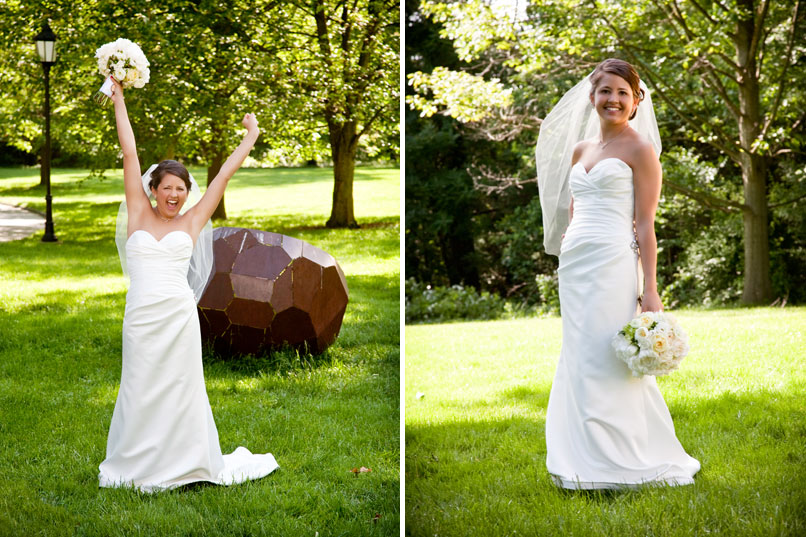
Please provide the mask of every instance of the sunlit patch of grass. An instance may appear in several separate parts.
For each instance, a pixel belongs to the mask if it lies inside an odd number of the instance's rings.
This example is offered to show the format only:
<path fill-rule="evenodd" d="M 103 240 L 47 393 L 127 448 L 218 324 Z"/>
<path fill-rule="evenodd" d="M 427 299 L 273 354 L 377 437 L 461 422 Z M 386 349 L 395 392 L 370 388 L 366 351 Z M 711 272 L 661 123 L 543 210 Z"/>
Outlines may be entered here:
<path fill-rule="evenodd" d="M 564 492 L 550 483 L 545 465 L 545 411 L 561 343 L 561 319 L 553 318 L 406 326 L 406 533 L 412 535 L 575 535 L 584 536 L 643 535 L 806 535 L 806 363 L 803 359 L 806 308 L 760 308 L 756 309 L 686 310 L 675 314 L 689 333 L 692 350 L 677 372 L 657 380 L 675 422 L 676 434 L 688 452 L 703 464 L 694 486 L 608 493 Z"/>
<path fill-rule="evenodd" d="M 195 486 L 150 496 L 129 490 L 98 489 L 97 477 L 120 378 L 121 328 L 127 283 L 121 273 L 114 241 L 114 223 L 122 193 L 120 173 L 81 182 L 87 170 L 53 170 L 54 216 L 58 244 L 44 244 L 36 237 L 0 244 L 0 535 L 315 535 L 393 535 L 399 529 L 399 170 L 359 169 L 356 175 L 356 216 L 367 228 L 355 230 L 324 229 L 332 193 L 332 169 L 287 170 L 240 170 L 227 189 L 228 220 L 214 225 L 243 226 L 290 234 L 334 254 L 346 274 L 351 296 L 339 338 L 321 357 L 286 349 L 270 355 L 223 361 L 206 349 L 203 358 L 208 392 L 224 453 L 243 445 L 255 452 L 273 452 L 282 468 L 265 479 L 233 487 Z M 0 201 L 44 210 L 44 189 L 38 186 L 39 170 L 0 169 Z M 374 471 L 355 477 L 350 468 L 368 466 Z M 204 170 L 193 170 L 195 176 L 204 182 Z"/>

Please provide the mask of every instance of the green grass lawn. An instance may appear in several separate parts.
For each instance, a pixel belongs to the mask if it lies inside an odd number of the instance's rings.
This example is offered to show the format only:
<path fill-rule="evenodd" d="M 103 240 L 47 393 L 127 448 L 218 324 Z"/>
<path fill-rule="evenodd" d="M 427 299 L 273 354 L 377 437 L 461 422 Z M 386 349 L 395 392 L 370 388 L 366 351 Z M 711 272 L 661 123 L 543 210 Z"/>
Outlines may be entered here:
<path fill-rule="evenodd" d="M 281 468 L 264 479 L 232 487 L 198 486 L 151 495 L 125 490 L 98 489 L 98 466 L 105 456 L 106 438 L 120 380 L 121 330 L 126 288 L 114 243 L 114 223 L 122 193 L 122 174 L 81 182 L 86 170 L 53 170 L 55 231 L 59 244 L 40 243 L 41 232 L 26 240 L 0 243 L 0 535 L 316 535 L 398 535 L 400 525 L 399 347 L 399 169 L 357 169 L 354 191 L 359 230 L 331 230 L 324 228 L 333 194 L 331 169 L 239 170 L 225 194 L 229 220 L 214 224 L 258 228 L 298 237 L 335 255 L 346 275 L 351 296 L 339 338 L 322 357 L 300 356 L 286 351 L 267 357 L 225 362 L 205 352 L 204 361 L 207 390 L 225 454 L 242 444 L 254 452 L 273 452 Z M 0 169 L 0 201 L 44 211 L 44 189 L 38 186 L 38 169 Z M 364 465 L 373 471 L 355 476 L 350 469 Z M 193 169 L 194 175 L 204 184 L 205 170 Z"/>
<path fill-rule="evenodd" d="M 658 380 L 684 448 L 703 465 L 693 486 L 607 493 L 560 491 L 551 483 L 545 467 L 545 412 L 561 344 L 561 319 L 551 318 L 406 326 L 405 396 L 406 448 L 405 475 L 406 533 L 413 536 L 685 536 L 720 535 L 751 536 L 806 535 L 806 362 L 804 358 L 806 307 L 780 309 L 764 308 L 674 312 L 689 334 L 692 350 L 677 372 Z"/>

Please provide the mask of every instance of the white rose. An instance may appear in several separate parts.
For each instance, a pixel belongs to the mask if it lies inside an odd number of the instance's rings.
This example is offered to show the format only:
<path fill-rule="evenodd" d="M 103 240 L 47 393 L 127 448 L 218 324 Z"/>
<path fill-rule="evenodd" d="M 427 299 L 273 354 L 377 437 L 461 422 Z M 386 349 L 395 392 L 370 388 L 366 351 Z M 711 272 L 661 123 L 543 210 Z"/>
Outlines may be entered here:
<path fill-rule="evenodd" d="M 657 354 L 650 350 L 641 350 L 633 362 L 635 369 L 644 374 L 653 370 L 657 362 L 658 358 Z"/>
<path fill-rule="evenodd" d="M 652 350 L 644 350 L 639 353 L 638 357 L 644 364 L 648 365 L 652 365 L 658 362 L 659 357 L 657 353 Z"/>
<path fill-rule="evenodd" d="M 646 326 L 642 326 L 638 328 L 637 328 L 635 332 L 635 338 L 639 343 L 643 340 L 645 340 L 649 337 L 650 333 L 648 328 Z"/>
<path fill-rule="evenodd" d="M 677 339 L 672 342 L 671 347 L 671 351 L 676 357 L 680 358 L 684 357 L 688 354 L 689 348 L 685 341 L 679 340 L 681 339 Z"/>
<path fill-rule="evenodd" d="M 659 354 L 659 361 L 665 368 L 671 365 L 675 362 L 675 358 L 669 347 L 666 350 Z"/>
<path fill-rule="evenodd" d="M 629 344 L 621 334 L 616 334 L 611 341 L 611 345 L 619 359 L 624 360 L 628 355 L 628 350 Z"/>
<path fill-rule="evenodd" d="M 667 351 L 669 347 L 669 340 L 663 332 L 656 332 L 651 335 L 650 339 L 652 348 L 655 353 L 659 354 L 663 353 Z"/>
<path fill-rule="evenodd" d="M 636 318 L 638 320 L 639 326 L 650 327 L 655 321 L 653 312 L 644 312 Z"/>
<path fill-rule="evenodd" d="M 671 333 L 673 329 L 671 325 L 667 322 L 664 320 L 658 320 L 657 323 L 653 329 L 653 331 L 661 331 L 665 333 Z"/>
<path fill-rule="evenodd" d="M 134 87 L 138 88 L 142 88 L 149 80 L 149 73 L 147 69 L 143 72 L 139 73 L 138 77 L 135 81 L 134 83 Z"/>

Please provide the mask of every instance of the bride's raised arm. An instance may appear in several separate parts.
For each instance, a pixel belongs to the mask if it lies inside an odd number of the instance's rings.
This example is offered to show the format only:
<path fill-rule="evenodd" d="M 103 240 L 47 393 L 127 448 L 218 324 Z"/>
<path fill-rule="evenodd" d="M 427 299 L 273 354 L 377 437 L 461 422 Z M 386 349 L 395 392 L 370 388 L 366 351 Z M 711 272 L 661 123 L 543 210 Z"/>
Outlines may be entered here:
<path fill-rule="evenodd" d="M 239 168 L 250 152 L 260 133 L 255 115 L 247 113 L 241 122 L 247 130 L 240 144 L 227 159 L 214 179 L 208 186 L 201 200 L 187 212 L 191 217 L 194 234 L 200 232 L 215 210 L 222 197 L 230 179 Z"/>
<path fill-rule="evenodd" d="M 119 83 L 113 79 L 113 86 L 111 99 L 114 103 L 117 131 L 123 155 L 124 181 L 125 193 L 130 226 L 140 220 L 145 211 L 150 209 L 151 205 L 142 187 L 139 160 L 137 154 L 134 134 L 128 116 L 123 93 L 123 89 Z"/>

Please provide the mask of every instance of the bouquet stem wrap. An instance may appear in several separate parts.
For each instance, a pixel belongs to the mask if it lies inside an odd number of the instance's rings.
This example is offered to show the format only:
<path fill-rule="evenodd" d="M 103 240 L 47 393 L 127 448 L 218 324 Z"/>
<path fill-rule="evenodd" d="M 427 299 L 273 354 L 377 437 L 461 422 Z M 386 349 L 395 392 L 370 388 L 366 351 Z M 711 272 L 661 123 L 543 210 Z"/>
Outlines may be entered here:
<path fill-rule="evenodd" d="M 112 79 L 113 77 L 109 76 L 99 90 L 94 94 L 93 99 L 94 101 L 104 107 L 110 100 L 112 94 L 112 90 L 113 84 Z"/>

